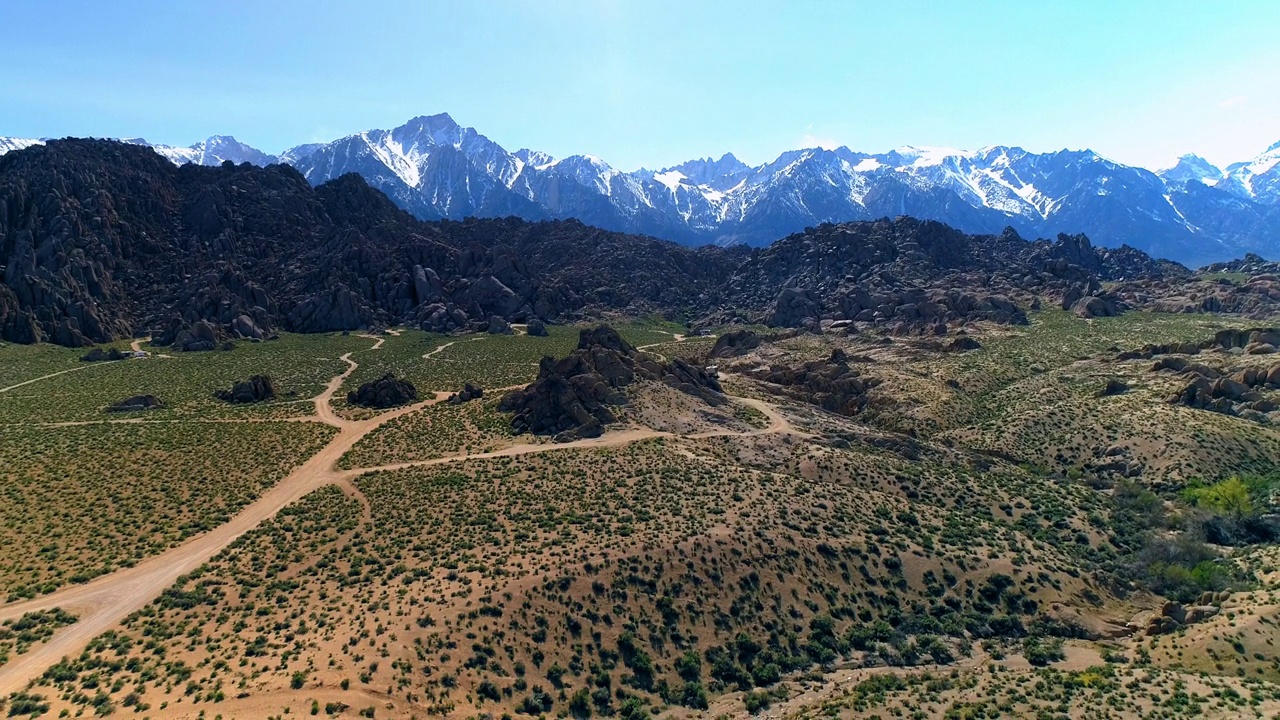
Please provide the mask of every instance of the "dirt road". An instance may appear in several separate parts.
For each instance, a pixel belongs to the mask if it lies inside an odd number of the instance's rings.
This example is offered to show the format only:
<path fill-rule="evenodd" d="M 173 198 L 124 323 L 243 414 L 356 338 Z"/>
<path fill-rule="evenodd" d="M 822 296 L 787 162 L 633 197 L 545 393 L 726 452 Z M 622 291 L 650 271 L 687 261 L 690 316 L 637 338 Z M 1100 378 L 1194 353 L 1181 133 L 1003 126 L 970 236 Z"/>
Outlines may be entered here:
<path fill-rule="evenodd" d="M 62 375 L 87 369 L 94 366 L 103 363 L 89 363 L 84 365 L 52 373 L 6 387 L 0 389 L 0 393 L 5 393 L 15 389 L 48 379 Z"/>
<path fill-rule="evenodd" d="M 338 430 L 332 441 L 225 524 L 154 557 L 89 582 L 31 600 L 0 607 L 0 621 L 17 618 L 28 612 L 59 607 L 76 615 L 79 621 L 57 632 L 49 642 L 37 645 L 0 668 L 0 697 L 22 689 L 60 659 L 81 652 L 89 642 L 159 596 L 181 576 L 193 571 L 245 533 L 276 515 L 281 510 L 317 489 L 333 484 L 348 492 L 358 492 L 351 480 L 371 472 L 584 448 L 609 448 L 658 437 L 678 438 L 675 434 L 645 429 L 631 429 L 608 433 L 599 438 L 563 443 L 526 443 L 486 453 L 448 456 L 429 460 L 350 470 L 335 469 L 342 456 L 369 432 L 394 419 L 447 399 L 448 392 L 436 392 L 432 398 L 363 420 L 346 420 L 334 414 L 331 399 L 358 366 L 349 353 L 340 357 L 349 367 L 329 381 L 323 392 L 314 398 L 316 415 L 282 420 L 320 421 Z M 775 407 L 759 400 L 736 397 L 732 399 L 763 412 L 771 423 L 766 428 L 743 432 L 724 430 L 686 436 L 692 438 L 788 433 L 801 435 Z M 370 351 L 382 346 L 380 338 Z M 46 379 L 38 378 L 12 387 Z"/>
<path fill-rule="evenodd" d="M 337 434 L 327 445 L 224 525 L 191 539 L 168 551 L 80 586 L 72 587 L 35 599 L 0 607 L 0 621 L 19 617 L 27 612 L 58 607 L 77 615 L 78 621 L 58 632 L 48 643 L 34 646 L 29 652 L 13 658 L 0 669 L 0 697 L 21 689 L 64 656 L 77 654 L 91 640 L 158 596 L 181 576 L 197 568 L 242 535 L 275 515 L 282 509 L 315 490 L 342 480 L 334 467 L 343 454 L 368 433 L 385 422 L 439 401 L 440 396 L 363 421 L 350 421 L 337 417 L 332 410 L 331 399 L 345 380 L 358 366 L 349 353 L 342 357 L 349 367 L 330 381 L 323 392 L 314 399 L 319 420 L 338 429 Z"/>

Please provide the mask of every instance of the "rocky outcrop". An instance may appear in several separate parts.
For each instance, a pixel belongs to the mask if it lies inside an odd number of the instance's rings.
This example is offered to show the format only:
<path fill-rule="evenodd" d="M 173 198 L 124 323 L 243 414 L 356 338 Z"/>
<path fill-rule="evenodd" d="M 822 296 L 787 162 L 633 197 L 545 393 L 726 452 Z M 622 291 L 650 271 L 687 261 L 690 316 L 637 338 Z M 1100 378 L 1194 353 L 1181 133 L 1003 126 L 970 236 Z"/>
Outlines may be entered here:
<path fill-rule="evenodd" d="M 409 404 L 417 401 L 418 397 L 416 389 L 414 385 L 405 380 L 398 379 L 390 373 L 375 381 L 363 384 L 356 390 L 348 393 L 347 402 L 352 405 L 376 409 L 384 409 Z"/>
<path fill-rule="evenodd" d="M 512 429 L 518 433 L 549 435 L 560 441 L 600 436 L 606 425 L 616 422 L 615 409 L 629 402 L 624 389 L 639 381 L 661 382 L 715 406 L 724 402 L 718 380 L 704 369 L 677 358 L 669 363 L 659 363 L 639 353 L 609 326 L 581 330 L 577 348 L 560 361 L 547 356 L 541 360 L 537 380 L 526 388 L 509 393 L 500 400 L 499 410 L 512 414 Z"/>
<path fill-rule="evenodd" d="M 739 372 L 765 383 L 765 389 L 811 404 L 841 415 L 852 416 L 862 411 L 869 403 L 869 391 L 880 383 L 876 378 L 864 375 L 849 364 L 850 360 L 843 350 L 835 349 L 826 360 L 806 362 L 796 366 L 774 365 L 764 369 L 738 368 Z"/>
<path fill-rule="evenodd" d="M 526 332 L 529 336 L 536 337 L 545 337 L 549 335 L 545 323 L 540 319 L 535 317 L 528 320 L 526 327 Z"/>
<path fill-rule="evenodd" d="M 1127 393 L 1130 389 L 1128 384 L 1116 378 L 1113 378 L 1108 380 L 1102 389 L 1097 393 L 1099 397 L 1109 397 Z"/>
<path fill-rule="evenodd" d="M 1081 470 L 1089 476 L 1114 480 L 1139 477 L 1146 469 L 1145 463 L 1140 458 L 1135 458 L 1131 448 L 1123 444 L 1116 444 L 1108 446 L 1094 446 L 1090 457 L 1081 463 Z"/>
<path fill-rule="evenodd" d="M 446 401 L 448 404 L 459 405 L 477 399 L 483 398 L 484 394 L 483 389 L 470 383 L 465 383 L 463 389 L 456 393 L 451 394 Z"/>
<path fill-rule="evenodd" d="M 490 317 L 486 331 L 488 334 L 509 335 L 513 334 L 514 332 L 510 324 L 500 316 L 495 315 Z"/>
<path fill-rule="evenodd" d="M 111 348 L 107 350 L 95 347 L 86 354 L 80 358 L 82 362 L 93 362 L 116 361 L 124 359 L 125 355 L 117 348 Z"/>
<path fill-rule="evenodd" d="M 416 322 L 409 323 L 419 326 L 423 330 L 428 332 L 447 333 L 468 328 L 470 324 L 470 319 L 466 312 L 452 303 L 432 303 L 421 307 L 415 312 Z"/>
<path fill-rule="evenodd" d="M 116 403 L 106 408 L 107 412 L 116 413 L 163 409 L 166 407 L 164 403 L 154 395 L 139 395 L 127 398 Z"/>
<path fill-rule="evenodd" d="M 1231 261 L 1214 263 L 1202 268 L 1201 273 L 1239 273 L 1247 276 L 1268 275 L 1280 275 L 1280 262 L 1268 261 L 1254 253 L 1246 253 L 1243 257 Z"/>
<path fill-rule="evenodd" d="M 1276 347 L 1280 347 L 1280 329 L 1270 328 L 1251 328 L 1249 329 L 1225 329 L 1216 332 L 1212 338 L 1199 342 L 1187 342 L 1164 344 L 1149 344 L 1137 350 L 1121 352 L 1116 358 L 1120 360 L 1149 359 L 1164 355 L 1195 355 L 1205 351 L 1238 351 L 1247 354 L 1270 354 Z"/>
<path fill-rule="evenodd" d="M 1102 318 L 1119 316 L 1123 311 L 1121 305 L 1111 298 L 1096 295 L 1081 298 L 1074 303 L 1070 309 L 1072 313 L 1082 318 Z"/>
<path fill-rule="evenodd" d="M 1280 400 L 1274 393 L 1268 394 L 1263 391 L 1280 390 L 1280 364 L 1269 367 L 1251 367 L 1242 369 L 1228 376 L 1201 364 L 1179 362 L 1182 358 L 1166 358 L 1156 363 L 1152 370 L 1168 370 L 1180 373 L 1191 378 L 1182 390 L 1167 397 L 1167 403 L 1243 417 L 1260 422 L 1268 422 L 1270 413 L 1280 410 Z"/>
<path fill-rule="evenodd" d="M 730 358 L 743 355 L 760 346 L 761 338 L 754 332 L 750 330 L 737 330 L 724 333 L 718 337 L 710 352 L 708 357 L 712 359 Z"/>
<path fill-rule="evenodd" d="M 981 343 L 972 337 L 966 336 L 960 336 L 948 342 L 943 349 L 948 352 L 966 352 L 979 349 L 982 347 Z"/>
<path fill-rule="evenodd" d="M 1118 360 L 1147 359 L 1162 355 L 1173 355 L 1178 354 L 1191 355 L 1198 354 L 1201 348 L 1199 344 L 1190 342 L 1182 343 L 1160 344 L 1149 344 L 1140 349 L 1120 352 L 1117 357 Z"/>
<path fill-rule="evenodd" d="M 222 340 L 220 331 L 213 323 L 202 320 L 188 324 L 175 317 L 165 326 L 152 332 L 151 344 L 158 346 L 170 346 L 174 351 L 185 352 L 211 351 L 220 347 Z"/>
<path fill-rule="evenodd" d="M 1141 613 L 1130 622 L 1130 626 L 1141 629 L 1144 635 L 1152 636 L 1172 633 L 1186 625 L 1201 623 L 1218 615 L 1221 611 L 1221 604 L 1229 597 L 1229 593 L 1203 593 L 1194 605 L 1186 606 L 1174 601 L 1167 601 L 1153 611 L 1146 613 Z"/>
<path fill-rule="evenodd" d="M 1186 358 L 1178 356 L 1164 356 L 1157 359 L 1151 366 L 1151 372 L 1169 371 L 1177 373 L 1187 373 L 1209 378 L 1217 378 L 1222 374 L 1215 369 L 1201 363 L 1192 362 Z"/>
<path fill-rule="evenodd" d="M 254 340 L 263 340 L 268 338 L 270 334 L 269 330 L 264 328 L 254 318 L 247 314 L 240 314 L 231 322 L 231 332 L 240 338 Z"/>
<path fill-rule="evenodd" d="M 1167 403 L 1243 417 L 1258 422 L 1267 422 L 1277 418 L 1272 414 L 1280 410 L 1280 397 L 1271 391 L 1280 390 L 1280 364 L 1269 366 L 1256 365 L 1230 370 L 1221 370 L 1189 358 L 1205 353 L 1215 353 L 1218 357 L 1244 354 L 1259 355 L 1270 354 L 1280 341 L 1280 331 L 1272 328 L 1220 329 L 1208 340 L 1157 345 L 1149 344 L 1138 350 L 1122 352 L 1118 356 L 1119 360 L 1154 359 L 1150 372 L 1173 373 L 1186 377 L 1186 385 L 1166 398 Z"/>
<path fill-rule="evenodd" d="M 215 393 L 215 397 L 223 401 L 235 404 L 249 404 L 273 400 L 276 396 L 276 391 L 274 385 L 269 377 L 264 375 L 254 375 L 246 380 L 235 383 L 230 390 L 221 390 Z"/>
<path fill-rule="evenodd" d="M 1185 268 L 1155 260 L 1131 248 L 1107 249 L 1093 247 L 1085 237 L 1060 235 L 1056 241 L 1026 241 L 1010 228 L 996 236 L 968 236 L 938 224 L 902 218 L 872 222 L 823 225 L 778 241 L 739 266 L 729 284 L 733 291 L 769 305 L 764 319 L 769 325 L 812 328 L 816 322 L 845 320 L 885 327 L 896 334 L 944 334 L 948 328 L 979 321 L 1007 324 L 1026 324 L 1025 308 L 1038 306 L 1041 298 L 1059 298 L 1068 310 L 1083 300 L 1080 310 L 1092 316 L 1125 310 L 1127 300 L 1102 293 L 1101 281 L 1130 280 L 1136 282 L 1189 274 Z M 772 288 L 781 288 L 768 298 L 760 297 Z"/>
<path fill-rule="evenodd" d="M 1154 311 L 1172 313 L 1227 313 L 1260 320 L 1274 317 L 1280 310 L 1280 276 L 1273 274 L 1257 274 L 1240 282 L 1212 276 L 1199 275 L 1189 278 L 1153 279 L 1123 283 L 1115 288 L 1116 293 Z"/>
<path fill-rule="evenodd" d="M 1250 329 L 1227 329 L 1216 332 L 1208 347 L 1226 350 L 1239 349 L 1249 354 L 1267 354 L 1267 351 L 1259 352 L 1255 350 L 1263 346 L 1270 348 L 1273 353 L 1274 348 L 1280 344 L 1280 329 L 1270 328 L 1254 328 Z M 1254 348 L 1255 352 L 1249 353 L 1250 349 Z"/>

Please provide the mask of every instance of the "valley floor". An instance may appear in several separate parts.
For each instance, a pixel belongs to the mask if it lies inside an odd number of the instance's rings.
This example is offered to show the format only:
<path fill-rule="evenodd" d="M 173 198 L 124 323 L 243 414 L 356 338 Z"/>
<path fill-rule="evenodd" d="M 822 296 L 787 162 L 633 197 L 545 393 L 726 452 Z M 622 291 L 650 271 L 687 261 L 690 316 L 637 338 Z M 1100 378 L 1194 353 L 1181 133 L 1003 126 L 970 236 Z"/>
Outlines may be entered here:
<path fill-rule="evenodd" d="M 1156 488 L 1275 467 L 1280 437 L 1269 425 L 1163 402 L 1176 383 L 1143 363 L 1114 361 L 1117 349 L 1206 336 L 1223 319 L 1142 314 L 1087 321 L 1046 311 L 1028 328 L 984 328 L 974 351 L 948 352 L 924 341 L 800 335 L 719 363 L 728 403 L 713 408 L 660 383 L 637 388 L 618 425 L 599 437 L 560 443 L 512 434 L 496 399 L 535 378 L 539 357 L 570 351 L 577 332 L 450 339 L 407 330 L 380 336 L 299 336 L 217 352 L 89 364 L 58 348 L 0 347 L 0 479 L 9 509 L 0 513 L 0 695 L 10 716 L 105 713 L 158 717 L 594 715 L 700 717 L 1271 717 L 1280 713 L 1280 666 L 1274 649 L 1280 612 L 1280 576 L 1274 548 L 1218 552 L 1254 577 L 1217 604 L 1213 618 L 1153 637 L 1125 625 L 1163 600 L 1116 577 L 1125 545 L 1101 457 L 1122 457 L 1138 480 Z M 618 329 L 654 358 L 703 358 L 716 337 L 686 337 L 678 325 L 633 321 Z M 347 405 L 345 392 L 388 373 L 411 379 L 425 399 L 384 412 Z M 237 409 L 213 400 L 211 392 L 255 372 L 271 375 L 284 392 L 274 402 Z M 780 385 L 763 370 L 834 362 L 846 352 L 851 373 L 828 385 Z M 141 391 L 164 398 L 166 408 L 114 419 L 100 408 Z M 856 375 L 865 407 L 852 417 L 820 409 Z M 466 381 L 486 387 L 481 401 L 444 403 Z M 1128 391 L 1111 398 L 1097 391 L 1109 379 L 1124 379 Z"/>

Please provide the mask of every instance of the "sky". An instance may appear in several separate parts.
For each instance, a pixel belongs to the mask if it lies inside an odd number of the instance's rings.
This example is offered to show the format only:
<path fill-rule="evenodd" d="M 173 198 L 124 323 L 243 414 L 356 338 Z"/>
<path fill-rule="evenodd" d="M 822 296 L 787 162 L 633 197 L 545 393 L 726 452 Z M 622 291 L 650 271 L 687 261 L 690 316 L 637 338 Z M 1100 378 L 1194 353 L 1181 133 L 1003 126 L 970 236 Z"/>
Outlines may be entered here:
<path fill-rule="evenodd" d="M 0 135 L 23 137 L 143 137 L 153 142 L 185 146 L 214 134 L 228 134 L 270 153 L 369 129 L 394 127 L 415 116 L 446 112 L 511 150 L 527 146 L 558 156 L 593 153 L 619 169 L 658 168 L 730 151 L 751 165 L 767 162 L 789 148 L 842 145 L 872 153 L 907 145 L 970 148 L 1014 144 L 1036 152 L 1089 148 L 1120 162 L 1156 169 L 1191 151 L 1221 165 L 1254 157 L 1280 138 L 1280 1 L 1013 0 L 846 0 L 812 1 L 608 0 L 217 0 L 2 0 L 0 18 Z"/>

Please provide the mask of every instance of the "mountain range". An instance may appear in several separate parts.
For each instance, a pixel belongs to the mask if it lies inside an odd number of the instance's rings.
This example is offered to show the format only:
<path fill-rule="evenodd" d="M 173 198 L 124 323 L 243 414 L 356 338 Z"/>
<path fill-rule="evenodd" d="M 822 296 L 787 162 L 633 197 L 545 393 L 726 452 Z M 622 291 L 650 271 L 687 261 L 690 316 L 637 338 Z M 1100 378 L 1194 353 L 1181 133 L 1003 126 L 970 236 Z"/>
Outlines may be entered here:
<path fill-rule="evenodd" d="M 902 216 L 939 220 L 969 233 L 998 233 L 1009 226 L 1025 237 L 1051 237 L 1059 233 L 1083 233 L 1105 248 L 1126 245 L 1193 266 L 1249 254 L 1280 256 L 1280 142 L 1254 158 L 1221 169 L 1194 155 L 1183 156 L 1174 167 L 1155 172 L 1114 162 L 1088 150 L 1035 153 L 1016 147 L 996 146 L 974 151 L 910 147 L 874 154 L 844 148 L 791 150 L 762 165 L 752 167 L 732 156 L 698 159 L 660 170 L 619 171 L 591 154 L 556 158 L 533 149 L 507 150 L 474 129 L 457 124 L 447 113 L 416 118 L 395 129 L 365 131 L 330 142 L 301 145 L 272 156 L 227 136 L 215 136 L 186 148 L 127 138 L 121 142 L 148 146 L 175 164 L 217 165 L 224 162 L 292 165 L 314 186 L 354 172 L 412 214 L 423 220 L 516 216 L 529 220 L 574 219 L 608 230 L 653 236 L 689 245 L 762 245 L 817 224 Z M 0 138 L 0 154 L 43 142 L 35 139 Z"/>

